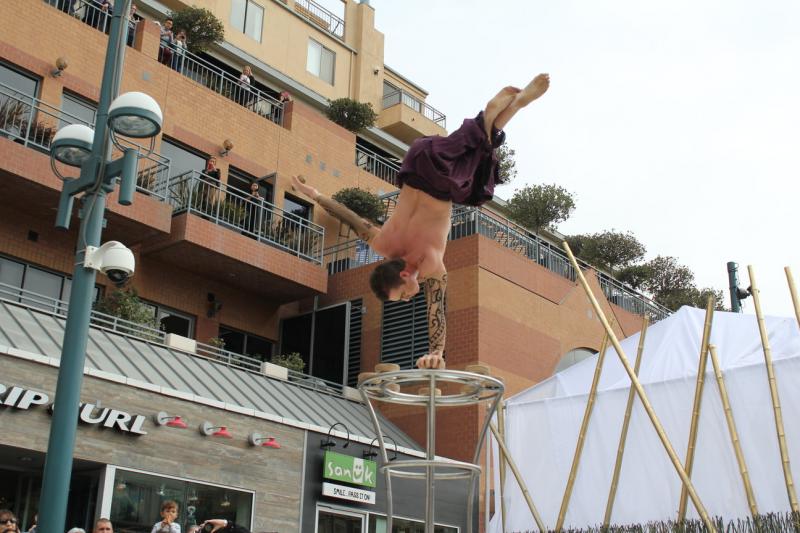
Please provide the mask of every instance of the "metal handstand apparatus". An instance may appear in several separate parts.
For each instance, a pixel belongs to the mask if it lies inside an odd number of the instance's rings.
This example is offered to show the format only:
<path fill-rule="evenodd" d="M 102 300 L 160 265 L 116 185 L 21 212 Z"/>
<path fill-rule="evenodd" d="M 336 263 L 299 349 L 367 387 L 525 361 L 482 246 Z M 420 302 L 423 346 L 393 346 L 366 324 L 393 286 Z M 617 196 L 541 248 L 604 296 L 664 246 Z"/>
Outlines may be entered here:
<path fill-rule="evenodd" d="M 425 533 L 434 533 L 434 490 L 436 480 L 469 479 L 467 510 L 467 533 L 473 533 L 473 501 L 481 470 L 478 461 L 490 422 L 504 393 L 504 385 L 499 379 L 486 375 L 463 371 L 422 369 L 387 372 L 366 379 L 360 383 L 359 390 L 369 410 L 375 429 L 383 463 L 379 470 L 385 475 L 387 498 L 387 531 L 392 532 L 392 478 L 396 477 L 426 481 L 426 508 Z M 426 448 L 426 458 L 415 460 L 397 460 L 389 463 L 382 430 L 372 400 L 398 404 L 424 406 L 426 410 L 427 429 Z M 473 405 L 487 401 L 488 407 L 471 463 L 435 457 L 436 434 L 436 408 Z M 420 391 L 419 387 L 427 387 L 427 391 Z M 436 389 L 438 384 L 442 386 L 441 391 Z"/>

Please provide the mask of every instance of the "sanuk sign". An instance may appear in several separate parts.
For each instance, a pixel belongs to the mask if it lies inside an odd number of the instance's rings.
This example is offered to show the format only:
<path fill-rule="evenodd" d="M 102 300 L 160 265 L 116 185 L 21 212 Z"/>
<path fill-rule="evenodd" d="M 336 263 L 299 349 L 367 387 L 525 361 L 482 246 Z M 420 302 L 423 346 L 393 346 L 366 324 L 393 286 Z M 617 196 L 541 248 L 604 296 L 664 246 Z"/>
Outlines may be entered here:
<path fill-rule="evenodd" d="M 326 451 L 324 457 L 323 478 L 374 488 L 376 485 L 376 462 L 362 459 L 329 451 Z"/>

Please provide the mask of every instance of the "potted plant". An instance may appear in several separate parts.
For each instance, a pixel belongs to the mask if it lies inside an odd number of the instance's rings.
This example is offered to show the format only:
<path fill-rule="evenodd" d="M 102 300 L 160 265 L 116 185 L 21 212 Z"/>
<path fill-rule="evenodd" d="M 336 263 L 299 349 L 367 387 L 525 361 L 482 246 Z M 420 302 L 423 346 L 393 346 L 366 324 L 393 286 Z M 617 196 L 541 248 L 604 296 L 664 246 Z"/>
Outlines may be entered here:
<path fill-rule="evenodd" d="M 280 354 L 272 356 L 270 362 L 273 364 L 284 367 L 295 372 L 303 372 L 305 365 L 305 363 L 298 352 L 293 352 L 288 354 Z"/>
<path fill-rule="evenodd" d="M 152 330 L 160 330 L 153 308 L 141 301 L 136 290 L 132 288 L 118 288 L 106 295 L 95 303 L 94 310 L 126 321 L 133 324 L 125 325 L 117 324 L 115 328 L 123 333 L 133 334 L 149 340 L 158 341 L 162 337 Z M 93 317 L 93 322 L 100 326 L 107 327 L 106 321 L 99 317 Z"/>

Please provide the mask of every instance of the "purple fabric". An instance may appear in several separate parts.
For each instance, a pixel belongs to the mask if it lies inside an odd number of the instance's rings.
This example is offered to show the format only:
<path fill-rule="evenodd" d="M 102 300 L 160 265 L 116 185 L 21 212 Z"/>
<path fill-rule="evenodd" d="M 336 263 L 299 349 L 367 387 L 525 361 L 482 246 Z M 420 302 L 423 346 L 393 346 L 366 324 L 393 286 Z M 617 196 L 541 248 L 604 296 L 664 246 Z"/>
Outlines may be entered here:
<path fill-rule="evenodd" d="M 414 141 L 403 161 L 398 177 L 401 187 L 406 185 L 424 192 L 438 199 L 464 205 L 478 206 L 492 199 L 495 186 L 499 181 L 497 158 L 494 149 L 505 141 L 505 133 L 493 129 L 493 143 L 489 144 L 483 125 L 483 112 L 473 119 L 465 119 L 460 128 L 446 137 L 438 136 L 423 137 Z"/>

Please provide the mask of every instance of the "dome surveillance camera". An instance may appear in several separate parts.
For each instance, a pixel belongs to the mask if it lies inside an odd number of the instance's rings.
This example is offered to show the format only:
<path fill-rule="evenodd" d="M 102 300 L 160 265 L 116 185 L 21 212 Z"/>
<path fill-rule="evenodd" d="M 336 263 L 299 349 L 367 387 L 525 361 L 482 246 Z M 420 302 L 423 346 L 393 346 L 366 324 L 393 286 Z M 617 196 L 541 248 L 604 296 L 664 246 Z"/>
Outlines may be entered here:
<path fill-rule="evenodd" d="M 119 286 L 124 285 L 134 273 L 135 269 L 135 260 L 132 251 L 119 242 L 115 241 L 111 241 L 104 244 L 100 248 L 89 246 L 86 247 L 84 263 L 84 268 L 91 268 L 99 271 L 105 274 L 114 285 Z"/>

